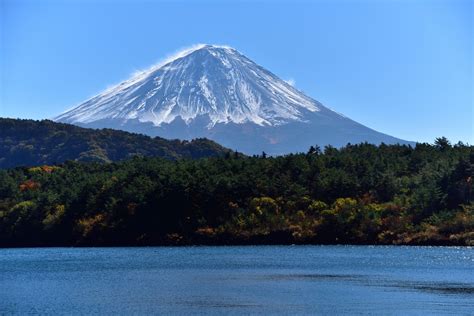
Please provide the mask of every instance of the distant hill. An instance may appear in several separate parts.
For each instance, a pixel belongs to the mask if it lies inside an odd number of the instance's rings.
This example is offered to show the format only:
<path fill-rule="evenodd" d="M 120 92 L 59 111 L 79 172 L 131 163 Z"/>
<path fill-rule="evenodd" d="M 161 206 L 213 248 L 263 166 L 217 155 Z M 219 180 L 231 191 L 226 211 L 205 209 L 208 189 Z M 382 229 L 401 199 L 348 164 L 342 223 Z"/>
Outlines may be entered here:
<path fill-rule="evenodd" d="M 7 168 L 19 166 L 30 166 L 60 163 L 67 160 L 108 162 L 122 160 L 134 156 L 148 156 L 161 157 L 172 160 L 183 158 L 195 158 L 223 156 L 229 150 L 212 141 L 203 138 L 190 141 L 168 140 L 157 137 L 153 138 L 148 136 L 110 129 L 91 129 L 45 120 L 40 121 L 0 118 L 0 168 Z"/>

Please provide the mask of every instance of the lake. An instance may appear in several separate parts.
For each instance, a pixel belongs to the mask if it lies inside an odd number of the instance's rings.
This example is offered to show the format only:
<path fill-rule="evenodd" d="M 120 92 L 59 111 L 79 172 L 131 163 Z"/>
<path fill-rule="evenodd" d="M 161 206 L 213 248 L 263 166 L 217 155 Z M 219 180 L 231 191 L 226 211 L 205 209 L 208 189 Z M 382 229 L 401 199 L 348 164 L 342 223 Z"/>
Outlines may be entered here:
<path fill-rule="evenodd" d="M 0 314 L 224 314 L 378 314 L 397 315 L 416 314 L 441 314 L 474 315 L 474 248 L 466 247 L 334 246 L 233 246 L 229 247 L 155 247 L 133 248 L 56 248 L 0 249 Z"/>

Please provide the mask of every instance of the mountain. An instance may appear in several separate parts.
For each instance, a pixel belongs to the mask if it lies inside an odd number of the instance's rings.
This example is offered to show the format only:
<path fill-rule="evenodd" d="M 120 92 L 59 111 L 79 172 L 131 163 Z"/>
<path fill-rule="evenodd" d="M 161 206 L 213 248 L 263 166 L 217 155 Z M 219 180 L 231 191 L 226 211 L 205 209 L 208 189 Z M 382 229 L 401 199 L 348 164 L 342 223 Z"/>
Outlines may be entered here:
<path fill-rule="evenodd" d="M 74 125 L 58 123 L 47 120 L 40 121 L 11 119 L 0 118 L 0 168 L 7 168 L 19 166 L 28 166 L 49 165 L 63 162 L 67 160 L 90 161 L 99 161 L 106 162 L 123 160 L 132 156 L 148 156 L 161 157 L 172 160 L 183 158 L 195 158 L 224 156 L 229 150 L 207 139 L 196 139 L 192 141 L 167 140 L 162 138 L 152 138 L 148 136 L 110 129 L 99 130 L 82 128 Z"/>
<path fill-rule="evenodd" d="M 170 138 L 190 139 L 198 137 L 205 137 L 216 141 L 227 147 L 250 154 L 265 152 L 272 154 L 283 154 L 291 152 L 305 151 L 312 145 L 331 145 L 339 147 L 349 143 L 369 142 L 374 143 L 411 143 L 378 132 L 364 126 L 324 106 L 317 101 L 307 96 L 231 47 L 210 45 L 200 45 L 181 52 L 164 62 L 150 68 L 84 102 L 76 107 L 56 117 L 55 120 L 89 127 L 108 127 Z"/>

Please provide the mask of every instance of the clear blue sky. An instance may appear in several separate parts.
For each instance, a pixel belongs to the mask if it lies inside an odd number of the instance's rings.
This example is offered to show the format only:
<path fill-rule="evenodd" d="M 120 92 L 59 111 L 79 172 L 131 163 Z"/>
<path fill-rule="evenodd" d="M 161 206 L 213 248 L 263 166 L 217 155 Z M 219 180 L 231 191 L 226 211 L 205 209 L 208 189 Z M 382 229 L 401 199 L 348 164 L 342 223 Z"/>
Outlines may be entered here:
<path fill-rule="evenodd" d="M 151 65 L 181 48 L 198 43 L 225 44 L 232 46 L 282 78 L 295 80 L 297 88 L 329 107 L 376 130 L 409 140 L 432 142 L 435 137 L 444 135 L 454 142 L 461 141 L 474 144 L 473 115 L 473 1 L 408 0 L 282 1 L 189 1 L 167 2 L 162 1 L 62 0 L 0 0 L 0 117 L 49 118 L 126 78 L 135 71 Z"/>

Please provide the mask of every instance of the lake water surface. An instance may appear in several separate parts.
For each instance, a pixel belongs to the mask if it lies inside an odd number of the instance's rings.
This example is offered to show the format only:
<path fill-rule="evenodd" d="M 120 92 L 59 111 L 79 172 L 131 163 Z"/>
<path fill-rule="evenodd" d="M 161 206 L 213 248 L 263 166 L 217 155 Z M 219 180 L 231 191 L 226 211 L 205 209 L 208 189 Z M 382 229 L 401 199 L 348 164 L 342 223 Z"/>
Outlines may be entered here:
<path fill-rule="evenodd" d="M 0 249 L 0 314 L 224 314 L 356 314 L 441 314 L 474 315 L 474 248 L 460 247 L 308 246 L 247 246 L 243 247 L 188 247 L 110 248 L 64 248 Z"/>

